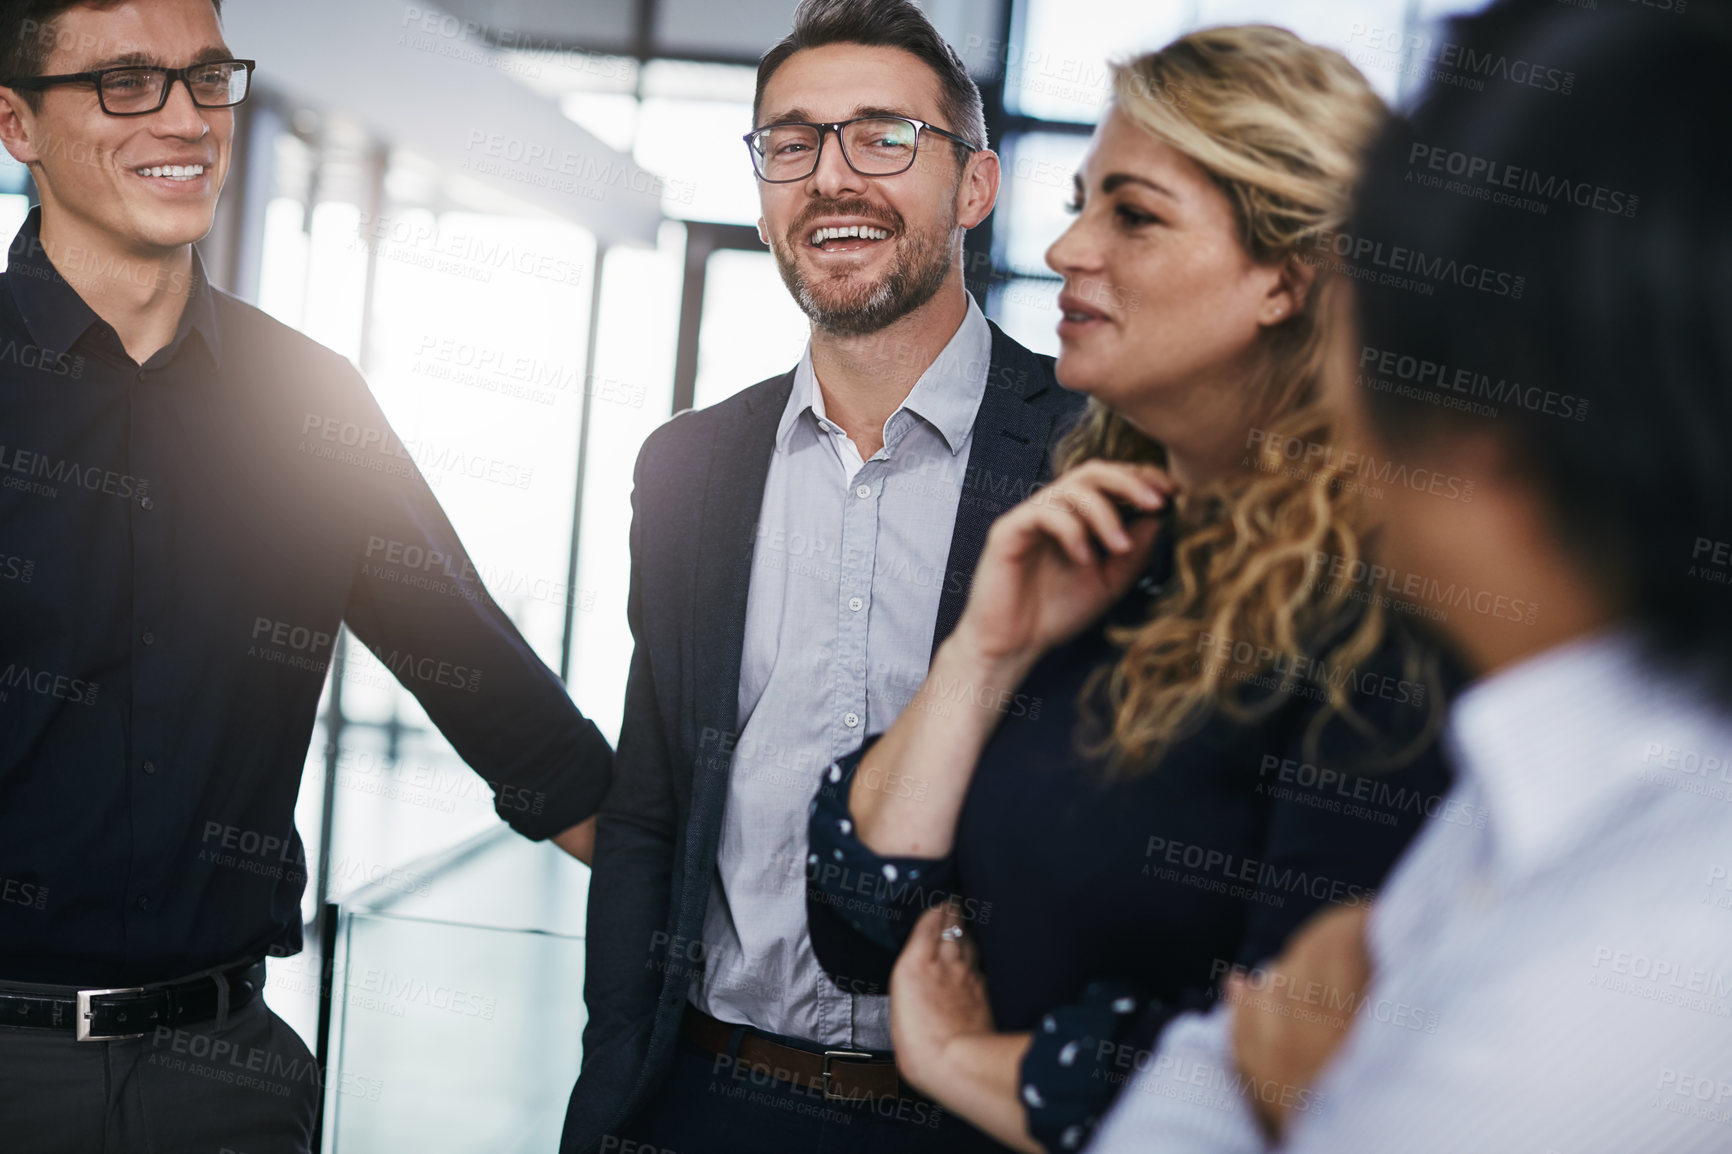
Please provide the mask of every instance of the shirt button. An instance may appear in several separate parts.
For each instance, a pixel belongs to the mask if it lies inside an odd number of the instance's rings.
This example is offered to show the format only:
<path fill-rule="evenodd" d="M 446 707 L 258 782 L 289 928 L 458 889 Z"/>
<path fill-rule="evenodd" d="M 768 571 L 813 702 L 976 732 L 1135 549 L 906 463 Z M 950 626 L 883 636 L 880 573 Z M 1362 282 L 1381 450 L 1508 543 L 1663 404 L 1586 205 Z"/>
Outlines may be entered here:
<path fill-rule="evenodd" d="M 871 497 L 871 489 L 869 485 L 861 484 L 855 490 L 857 497 L 864 499 Z"/>
<path fill-rule="evenodd" d="M 146 511 L 151 511 L 154 507 L 154 502 L 150 496 L 145 496 L 140 499 L 140 507 Z"/>
<path fill-rule="evenodd" d="M 141 636 L 141 640 L 145 646 L 149 646 L 154 645 L 156 639 L 154 633 L 150 631 L 145 631 Z"/>
<path fill-rule="evenodd" d="M 850 728 L 858 727 L 860 720 L 858 715 L 853 712 L 849 712 L 844 715 L 843 720 L 845 725 Z"/>
<path fill-rule="evenodd" d="M 142 911 L 148 911 L 151 907 L 151 900 L 147 897 L 138 897 L 136 905 Z"/>
<path fill-rule="evenodd" d="M 857 612 L 863 608 L 864 603 L 862 598 L 857 596 L 850 598 L 848 604 L 850 609 Z"/>
<path fill-rule="evenodd" d="M 148 775 L 156 774 L 157 768 L 153 761 L 147 760 L 143 762 L 142 771 Z"/>

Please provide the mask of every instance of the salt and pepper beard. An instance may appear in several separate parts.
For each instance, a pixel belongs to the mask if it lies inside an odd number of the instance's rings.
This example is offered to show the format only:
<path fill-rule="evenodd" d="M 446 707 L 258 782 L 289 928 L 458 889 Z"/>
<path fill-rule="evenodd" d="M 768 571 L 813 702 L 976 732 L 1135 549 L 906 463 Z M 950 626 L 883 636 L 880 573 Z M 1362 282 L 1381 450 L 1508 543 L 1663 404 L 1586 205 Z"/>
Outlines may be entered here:
<path fill-rule="evenodd" d="M 953 206 L 948 223 L 929 230 L 908 232 L 901 250 L 889 271 L 876 283 L 857 287 L 841 301 L 825 300 L 817 289 L 826 283 L 841 284 L 856 275 L 853 271 L 839 272 L 814 285 L 797 262 L 792 246 L 808 243 L 812 226 L 771 246 L 783 281 L 799 306 L 817 328 L 834 335 L 861 335 L 877 332 L 921 307 L 936 294 L 954 263 L 953 249 L 958 217 Z M 849 211 L 848 202 L 838 202 L 833 212 L 805 214 L 810 220 L 822 215 L 866 215 Z M 896 233 L 892 228 L 892 238 L 876 243 L 892 243 Z"/>

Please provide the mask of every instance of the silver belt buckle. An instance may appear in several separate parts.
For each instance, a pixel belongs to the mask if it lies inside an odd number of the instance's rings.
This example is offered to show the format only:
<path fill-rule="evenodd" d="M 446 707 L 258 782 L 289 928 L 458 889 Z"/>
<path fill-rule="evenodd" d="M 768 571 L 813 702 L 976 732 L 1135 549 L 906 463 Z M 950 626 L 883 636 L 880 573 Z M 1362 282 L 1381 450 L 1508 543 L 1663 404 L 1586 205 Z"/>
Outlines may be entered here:
<path fill-rule="evenodd" d="M 871 1060 L 873 1055 L 867 1052 L 840 1050 L 824 1050 L 822 1068 L 823 1096 L 827 1099 L 847 1099 L 846 1095 L 835 1094 L 831 1093 L 831 1081 L 832 1077 L 831 1062 L 833 1058 Z"/>
<path fill-rule="evenodd" d="M 96 996 L 141 993 L 145 992 L 144 987 L 78 990 L 76 996 L 75 1039 L 79 1042 L 96 1042 L 139 1038 L 144 1036 L 145 1032 L 121 1034 L 95 1034 L 91 1029 L 94 1011 L 91 1005 L 91 999 Z"/>

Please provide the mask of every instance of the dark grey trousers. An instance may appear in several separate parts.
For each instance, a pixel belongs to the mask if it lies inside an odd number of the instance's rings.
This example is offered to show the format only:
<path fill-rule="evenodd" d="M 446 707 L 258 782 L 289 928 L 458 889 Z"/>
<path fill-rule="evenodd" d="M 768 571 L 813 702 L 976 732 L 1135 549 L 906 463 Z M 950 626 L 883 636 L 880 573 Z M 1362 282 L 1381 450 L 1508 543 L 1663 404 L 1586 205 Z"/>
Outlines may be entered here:
<path fill-rule="evenodd" d="M 313 1056 L 295 1032 L 256 998 L 218 1029 L 216 1021 L 156 1030 L 137 1040 L 77 1043 L 70 1034 L 0 1027 L 0 1149 L 9 1154 L 305 1154 L 310 1148 L 319 1095 L 319 1075 Z"/>

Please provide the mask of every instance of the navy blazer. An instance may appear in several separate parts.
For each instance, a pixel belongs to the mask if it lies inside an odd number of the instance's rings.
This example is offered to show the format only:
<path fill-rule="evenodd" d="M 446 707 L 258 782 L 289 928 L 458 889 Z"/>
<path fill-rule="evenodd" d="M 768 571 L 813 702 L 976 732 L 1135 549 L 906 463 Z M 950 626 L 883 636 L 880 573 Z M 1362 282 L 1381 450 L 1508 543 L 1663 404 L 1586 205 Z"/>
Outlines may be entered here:
<path fill-rule="evenodd" d="M 779 422 L 795 378 L 790 370 L 706 409 L 681 413 L 650 436 L 640 452 L 634 475 L 629 622 L 635 642 L 611 789 L 600 811 L 588 911 L 585 995 L 588 1011 L 582 1070 L 569 1102 L 561 1154 L 588 1154 L 626 1122 L 659 1086 L 670 1065 L 691 979 L 703 970 L 702 929 L 713 877 L 738 714 L 737 698 L 755 532 Z M 934 648 L 957 624 L 990 522 L 1051 475 L 1052 448 L 1080 410 L 1085 398 L 1056 385 L 1052 358 L 1034 354 L 993 326 L 988 385 L 977 414 L 934 632 Z"/>

